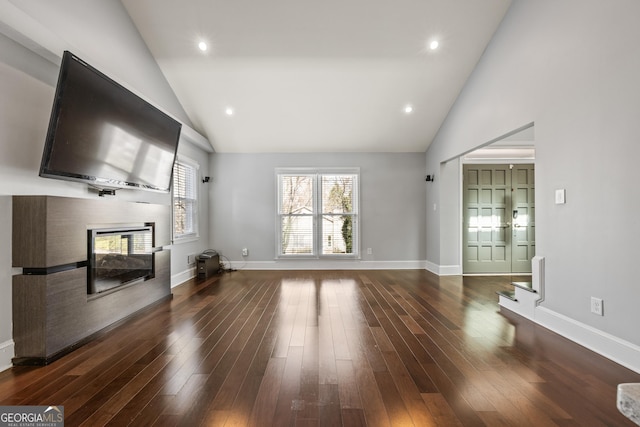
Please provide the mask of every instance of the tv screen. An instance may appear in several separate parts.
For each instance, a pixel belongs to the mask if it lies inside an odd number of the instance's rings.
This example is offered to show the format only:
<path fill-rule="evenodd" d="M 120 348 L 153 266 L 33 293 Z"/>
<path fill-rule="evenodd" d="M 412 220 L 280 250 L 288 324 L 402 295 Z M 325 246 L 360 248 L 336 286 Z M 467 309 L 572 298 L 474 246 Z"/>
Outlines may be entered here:
<path fill-rule="evenodd" d="M 69 52 L 65 51 L 62 62 L 40 169 L 40 176 L 44 177 L 85 182 L 98 188 L 134 188 L 166 192 L 170 189 L 172 174 L 182 124 L 175 120 Z"/>

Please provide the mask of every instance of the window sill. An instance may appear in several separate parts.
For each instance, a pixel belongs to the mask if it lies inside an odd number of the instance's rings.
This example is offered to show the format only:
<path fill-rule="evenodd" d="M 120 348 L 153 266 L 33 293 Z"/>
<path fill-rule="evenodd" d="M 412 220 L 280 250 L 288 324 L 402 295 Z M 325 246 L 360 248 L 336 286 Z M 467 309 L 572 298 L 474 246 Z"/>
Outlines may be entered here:
<path fill-rule="evenodd" d="M 320 256 L 314 255 L 280 255 L 275 257 L 276 260 L 333 260 L 331 261 L 340 260 L 358 260 L 362 258 L 357 254 L 343 255 L 337 255 L 324 255 Z"/>
<path fill-rule="evenodd" d="M 188 236 L 174 239 L 172 242 L 173 245 L 177 245 L 186 243 L 190 243 L 195 242 L 200 240 L 199 235 L 194 235 L 192 236 Z"/>

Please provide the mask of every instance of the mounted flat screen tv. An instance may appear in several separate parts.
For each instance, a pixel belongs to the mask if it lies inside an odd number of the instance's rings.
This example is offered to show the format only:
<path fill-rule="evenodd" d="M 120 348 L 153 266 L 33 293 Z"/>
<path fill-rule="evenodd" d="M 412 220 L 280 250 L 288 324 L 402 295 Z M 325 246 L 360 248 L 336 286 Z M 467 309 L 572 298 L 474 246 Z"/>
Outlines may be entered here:
<path fill-rule="evenodd" d="M 166 192 L 170 189 L 173 168 L 181 130 L 180 123 L 66 50 L 62 62 L 39 174 L 43 177 L 83 182 L 102 190 L 108 189 L 129 188 Z"/>

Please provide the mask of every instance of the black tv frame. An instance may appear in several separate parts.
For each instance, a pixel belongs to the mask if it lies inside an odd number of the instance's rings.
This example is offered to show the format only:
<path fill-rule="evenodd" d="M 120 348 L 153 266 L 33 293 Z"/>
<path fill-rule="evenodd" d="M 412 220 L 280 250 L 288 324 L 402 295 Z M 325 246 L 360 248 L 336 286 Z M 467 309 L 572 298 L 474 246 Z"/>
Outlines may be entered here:
<path fill-rule="evenodd" d="M 168 193 L 171 187 L 171 179 L 179 142 L 182 124 L 84 61 L 69 51 L 64 51 L 57 85 L 39 173 L 41 177 L 58 179 L 85 183 L 100 190 L 100 196 L 107 194 L 114 195 L 116 189 L 129 188 Z M 143 182 L 139 175 L 131 179 L 124 179 L 107 175 L 103 177 L 96 173 L 80 173 L 81 164 L 77 170 L 73 170 L 76 166 L 68 168 L 61 168 L 53 162 L 55 150 L 68 148 L 79 144 L 75 141 L 61 141 L 59 133 L 62 125 L 71 126 L 63 121 L 71 121 L 74 117 L 66 117 L 65 102 L 69 102 L 65 97 L 69 90 L 68 83 L 70 68 L 78 65 L 91 74 L 91 78 L 99 81 L 110 88 L 109 92 L 114 94 L 106 103 L 112 102 L 116 99 L 122 99 L 125 107 L 132 104 L 139 107 L 137 111 L 118 111 L 115 115 L 124 116 L 128 113 L 133 115 L 137 113 L 140 120 L 147 119 L 146 128 L 153 128 L 154 122 L 143 116 L 148 116 L 157 121 L 158 125 L 168 129 L 166 141 L 161 142 L 166 146 L 172 148 L 170 170 L 162 174 L 164 179 L 162 185 L 158 182 Z M 160 147 L 159 143 L 154 144 L 148 141 L 144 141 L 145 147 Z M 95 172 L 97 167 L 86 167 Z M 135 121 L 129 120 L 126 124 L 131 125 Z M 95 142 L 92 147 L 100 147 Z M 170 139 L 170 145 L 164 143 Z M 167 149 L 163 153 L 171 153 Z"/>

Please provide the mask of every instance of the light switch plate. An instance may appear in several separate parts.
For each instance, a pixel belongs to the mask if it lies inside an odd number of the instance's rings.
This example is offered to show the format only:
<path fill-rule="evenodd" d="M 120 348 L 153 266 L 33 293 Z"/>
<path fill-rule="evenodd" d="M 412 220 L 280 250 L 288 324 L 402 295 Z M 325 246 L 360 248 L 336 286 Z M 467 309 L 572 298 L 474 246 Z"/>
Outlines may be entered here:
<path fill-rule="evenodd" d="M 555 203 L 558 204 L 565 204 L 565 189 L 557 189 L 555 192 Z"/>

